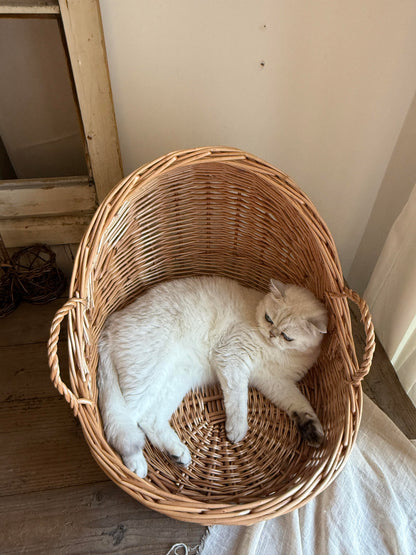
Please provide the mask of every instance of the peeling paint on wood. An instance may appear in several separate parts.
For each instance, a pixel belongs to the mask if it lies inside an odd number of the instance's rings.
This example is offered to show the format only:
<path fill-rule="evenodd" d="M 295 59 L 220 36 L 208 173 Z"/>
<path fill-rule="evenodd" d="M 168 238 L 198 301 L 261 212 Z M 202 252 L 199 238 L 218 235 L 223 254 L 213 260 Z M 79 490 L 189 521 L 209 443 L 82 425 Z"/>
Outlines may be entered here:
<path fill-rule="evenodd" d="M 50 245 L 76 243 L 80 242 L 93 216 L 93 212 L 83 214 L 79 214 L 45 217 L 30 217 L 14 219 L 0 219 L 0 231 L 7 248 L 27 246 L 38 242 Z"/>
<path fill-rule="evenodd" d="M 0 219 L 29 217 L 50 216 L 69 214 L 77 212 L 87 212 L 94 211 L 97 205 L 95 189 L 89 186 L 88 178 L 82 177 L 78 178 L 39 180 L 20 180 L 4 182 L 0 182 Z"/>

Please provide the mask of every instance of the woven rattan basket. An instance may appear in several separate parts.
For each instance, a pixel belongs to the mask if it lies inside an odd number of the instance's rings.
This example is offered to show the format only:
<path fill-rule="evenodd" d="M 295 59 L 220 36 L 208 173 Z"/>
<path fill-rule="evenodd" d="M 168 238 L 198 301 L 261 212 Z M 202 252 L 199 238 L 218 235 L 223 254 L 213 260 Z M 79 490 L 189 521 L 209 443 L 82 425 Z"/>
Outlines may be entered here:
<path fill-rule="evenodd" d="M 301 506 L 318 494 L 337 476 L 345 463 L 357 435 L 362 409 L 362 391 L 360 382 L 369 369 L 374 348 L 374 332 L 366 304 L 353 292 L 345 288 L 334 242 L 326 226 L 310 201 L 288 176 L 260 159 L 239 150 L 227 148 L 202 148 L 172 153 L 138 169 L 118 184 L 99 207 L 79 247 L 70 288 L 70 297 L 53 319 L 49 344 L 49 361 L 53 383 L 69 403 L 81 423 L 86 440 L 97 463 L 116 484 L 146 506 L 177 519 L 205 524 L 250 524 L 286 513 Z M 191 451 L 193 461 L 187 470 L 177 466 L 148 443 L 144 452 L 149 464 L 148 478 L 141 479 L 127 469 L 105 440 L 97 404 L 96 372 L 98 359 L 97 342 L 106 317 L 158 282 L 182 276 L 215 274 L 234 278 L 244 285 L 266 290 L 271 276 L 308 287 L 326 304 L 330 315 L 329 332 L 325 338 L 320 359 L 299 385 L 316 410 L 325 430 L 325 442 L 320 450 L 307 446 L 290 420 L 254 389 L 249 395 L 249 431 L 244 441 L 236 446 L 227 441 L 222 397 L 219 387 L 207 388 L 188 395 L 172 418 L 172 425 Z M 367 339 L 362 365 L 358 365 L 352 338 L 348 297 L 360 306 Z M 69 373 L 70 387 L 61 380 L 57 351 L 61 321 L 68 316 Z"/>

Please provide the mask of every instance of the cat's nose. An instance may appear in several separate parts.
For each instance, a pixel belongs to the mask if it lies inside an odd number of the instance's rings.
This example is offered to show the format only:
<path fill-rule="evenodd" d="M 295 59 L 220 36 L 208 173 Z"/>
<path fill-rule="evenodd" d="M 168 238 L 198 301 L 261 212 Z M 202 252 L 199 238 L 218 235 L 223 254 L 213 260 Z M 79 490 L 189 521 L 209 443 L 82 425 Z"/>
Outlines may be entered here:
<path fill-rule="evenodd" d="M 270 338 L 272 338 L 277 337 L 278 333 L 276 329 L 274 328 L 273 327 L 270 331 Z"/>

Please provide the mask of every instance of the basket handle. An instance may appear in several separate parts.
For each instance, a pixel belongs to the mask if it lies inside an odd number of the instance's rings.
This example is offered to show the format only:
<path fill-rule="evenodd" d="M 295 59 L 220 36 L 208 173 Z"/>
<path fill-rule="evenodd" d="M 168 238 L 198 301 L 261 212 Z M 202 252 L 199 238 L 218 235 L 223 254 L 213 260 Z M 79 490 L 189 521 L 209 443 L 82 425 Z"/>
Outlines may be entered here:
<path fill-rule="evenodd" d="M 48 354 L 49 364 L 51 371 L 50 377 L 55 387 L 68 403 L 73 411 L 75 416 L 77 416 L 80 403 L 81 404 L 93 404 L 90 400 L 77 397 L 61 379 L 60 372 L 59 361 L 57 351 L 57 346 L 59 338 L 61 325 L 62 320 L 75 308 L 78 303 L 84 303 L 83 299 L 77 298 L 71 298 L 57 311 L 52 322 L 50 330 L 50 335 L 48 343 Z"/>
<path fill-rule="evenodd" d="M 375 348 L 375 334 L 374 327 L 367 303 L 354 291 L 344 286 L 344 292 L 346 296 L 358 306 L 361 314 L 361 319 L 365 330 L 366 338 L 366 342 L 362 362 L 359 368 L 355 373 L 354 379 L 354 383 L 360 383 L 361 381 L 369 372 Z"/>

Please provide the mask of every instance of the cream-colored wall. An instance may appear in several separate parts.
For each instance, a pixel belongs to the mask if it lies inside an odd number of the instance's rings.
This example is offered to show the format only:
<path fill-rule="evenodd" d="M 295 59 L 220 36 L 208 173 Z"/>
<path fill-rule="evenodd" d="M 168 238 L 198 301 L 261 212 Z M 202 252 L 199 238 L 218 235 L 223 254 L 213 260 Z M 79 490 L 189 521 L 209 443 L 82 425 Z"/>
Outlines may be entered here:
<path fill-rule="evenodd" d="M 392 225 L 406 203 L 416 183 L 416 95 L 415 95 L 406 118 L 385 174 L 366 227 L 352 264 L 348 279 L 360 293 L 363 293 L 366 287 Z"/>
<path fill-rule="evenodd" d="M 296 0 L 292 1 L 260 0 L 231 1 L 163 0 L 152 2 L 144 0 L 100 0 L 123 164 L 126 172 L 171 150 L 195 146 L 223 144 L 242 148 L 264 158 L 290 174 L 314 202 L 333 233 L 341 258 L 344 274 L 348 274 L 416 88 L 416 32 L 416 3 L 412 0 L 349 0 Z"/>

